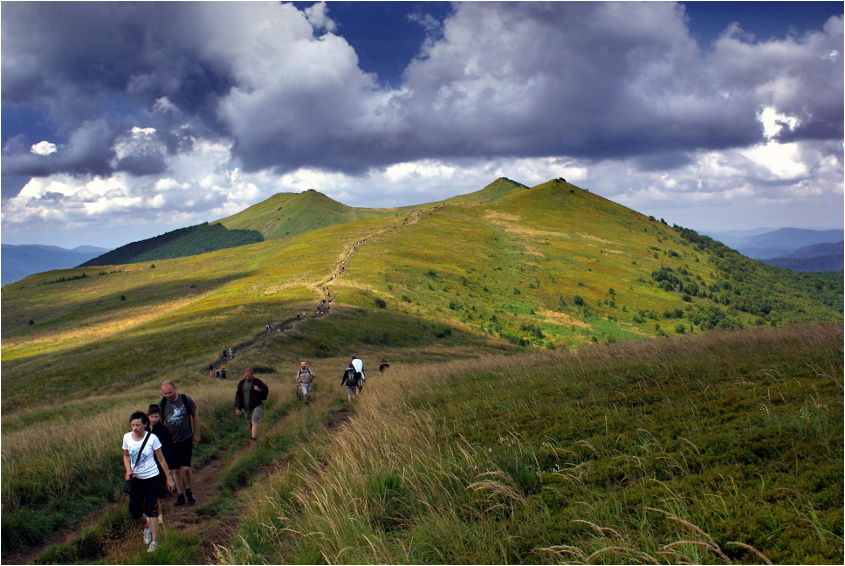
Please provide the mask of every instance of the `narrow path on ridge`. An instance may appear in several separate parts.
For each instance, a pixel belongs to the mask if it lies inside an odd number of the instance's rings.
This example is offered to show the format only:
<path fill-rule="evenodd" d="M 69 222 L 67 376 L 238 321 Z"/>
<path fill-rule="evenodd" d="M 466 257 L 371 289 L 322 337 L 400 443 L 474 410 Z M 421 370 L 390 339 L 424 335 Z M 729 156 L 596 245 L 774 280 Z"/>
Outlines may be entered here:
<path fill-rule="evenodd" d="M 216 377 L 216 372 L 225 367 L 230 360 L 237 356 L 241 356 L 270 340 L 274 334 L 280 335 L 295 328 L 311 318 L 323 316 L 330 314 L 330 308 L 334 300 L 328 287 L 331 283 L 344 274 L 347 266 L 360 246 L 375 238 L 381 234 L 418 223 L 423 215 L 423 210 L 414 210 L 401 224 L 379 230 L 351 245 L 343 255 L 328 278 L 321 278 L 316 282 L 305 286 L 310 289 L 321 299 L 316 306 L 313 314 L 306 312 L 296 314 L 296 318 L 292 318 L 282 322 L 268 324 L 264 331 L 257 335 L 252 342 L 233 351 L 232 358 L 222 357 L 208 368 L 210 377 Z M 430 209 L 436 210 L 439 206 Z"/>

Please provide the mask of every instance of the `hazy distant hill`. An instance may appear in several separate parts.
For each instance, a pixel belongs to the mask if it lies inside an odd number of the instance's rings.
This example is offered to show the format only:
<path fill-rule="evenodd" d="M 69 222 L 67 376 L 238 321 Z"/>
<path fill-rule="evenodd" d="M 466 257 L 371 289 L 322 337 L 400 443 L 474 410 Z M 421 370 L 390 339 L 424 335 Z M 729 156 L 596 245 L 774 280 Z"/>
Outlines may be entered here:
<path fill-rule="evenodd" d="M 713 234 L 714 237 L 747 256 L 756 259 L 764 259 L 785 256 L 800 248 L 822 243 L 835 243 L 843 240 L 843 230 L 812 230 L 793 228 L 784 228 L 764 233 L 744 236 L 740 234 Z"/>
<path fill-rule="evenodd" d="M 70 250 L 56 246 L 38 245 L 16 245 L 2 244 L 2 286 L 20 280 L 32 274 L 47 271 L 75 267 L 108 251 L 107 249 L 90 246 L 80 246 Z"/>
<path fill-rule="evenodd" d="M 767 264 L 788 269 L 795 271 L 808 272 L 834 271 L 843 269 L 845 262 L 845 255 L 843 251 L 843 240 L 836 243 L 823 243 L 802 247 L 786 255 L 762 260 Z"/>

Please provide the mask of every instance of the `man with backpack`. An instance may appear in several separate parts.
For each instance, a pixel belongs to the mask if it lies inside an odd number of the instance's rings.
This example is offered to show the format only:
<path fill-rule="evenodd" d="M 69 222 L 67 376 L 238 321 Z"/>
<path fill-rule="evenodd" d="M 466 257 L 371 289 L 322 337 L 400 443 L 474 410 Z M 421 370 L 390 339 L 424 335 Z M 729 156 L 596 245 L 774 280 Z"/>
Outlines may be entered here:
<path fill-rule="evenodd" d="M 297 386 L 301 389 L 304 396 L 306 406 L 310 404 L 310 399 L 313 389 L 313 380 L 315 375 L 305 362 L 302 362 L 296 376 L 296 380 Z"/>
<path fill-rule="evenodd" d="M 348 402 L 351 406 L 354 397 L 357 393 L 358 382 L 357 373 L 351 361 L 342 375 L 341 385 L 347 386 L 346 387 Z"/>
<path fill-rule="evenodd" d="M 200 422 L 196 404 L 190 397 L 184 394 L 177 394 L 175 384 L 171 381 L 164 381 L 161 388 L 164 395 L 158 404 L 160 408 L 163 421 L 170 432 L 173 440 L 173 464 L 174 478 L 178 495 L 174 505 L 179 506 L 187 503 L 194 504 L 195 500 L 191 491 L 191 462 L 193 445 L 200 443 Z"/>
<path fill-rule="evenodd" d="M 236 416 L 240 416 L 243 409 L 251 434 L 251 443 L 257 443 L 257 431 L 262 412 L 263 402 L 269 396 L 269 389 L 263 381 L 254 377 L 254 370 L 247 368 L 244 373 L 244 377 L 238 384 L 235 397 L 235 412 Z"/>

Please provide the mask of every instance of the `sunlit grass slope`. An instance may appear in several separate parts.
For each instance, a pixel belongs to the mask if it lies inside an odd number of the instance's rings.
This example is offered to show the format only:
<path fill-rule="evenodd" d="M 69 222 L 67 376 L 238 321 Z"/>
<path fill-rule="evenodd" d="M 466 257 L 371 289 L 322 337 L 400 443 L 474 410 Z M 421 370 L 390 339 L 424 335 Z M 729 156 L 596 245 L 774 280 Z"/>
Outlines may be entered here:
<path fill-rule="evenodd" d="M 416 367 L 396 364 L 384 377 L 376 374 L 353 407 L 351 422 L 342 432 L 318 445 L 313 442 L 293 466 L 286 466 L 253 493 L 251 510 L 222 558 L 231 563 L 447 564 L 781 564 L 841 564 L 843 559 L 842 326 L 716 332 L 692 337 L 588 347 L 579 350 Z"/>
<path fill-rule="evenodd" d="M 615 341 L 657 335 L 681 334 L 717 328 L 738 328 L 742 326 L 841 320 L 842 302 L 841 286 L 802 274 L 775 269 L 747 259 L 720 244 L 689 231 L 671 227 L 559 180 L 511 192 L 494 202 L 482 205 L 441 205 L 420 213 L 412 224 L 385 232 L 361 246 L 349 263 L 344 277 L 331 285 L 342 296 L 361 305 L 378 305 L 391 311 L 444 321 L 521 345 L 532 344 L 549 347 L 573 346 L 592 341 Z"/>

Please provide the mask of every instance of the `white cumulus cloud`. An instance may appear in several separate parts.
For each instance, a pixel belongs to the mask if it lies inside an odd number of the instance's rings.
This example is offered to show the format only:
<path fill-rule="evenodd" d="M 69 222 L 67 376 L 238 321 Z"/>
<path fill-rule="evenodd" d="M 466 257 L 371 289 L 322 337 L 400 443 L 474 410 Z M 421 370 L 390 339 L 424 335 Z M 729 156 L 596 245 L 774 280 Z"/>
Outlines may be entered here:
<path fill-rule="evenodd" d="M 30 151 L 31 153 L 44 156 L 49 155 L 56 152 L 57 148 L 56 144 L 46 141 L 42 141 L 31 146 Z"/>

